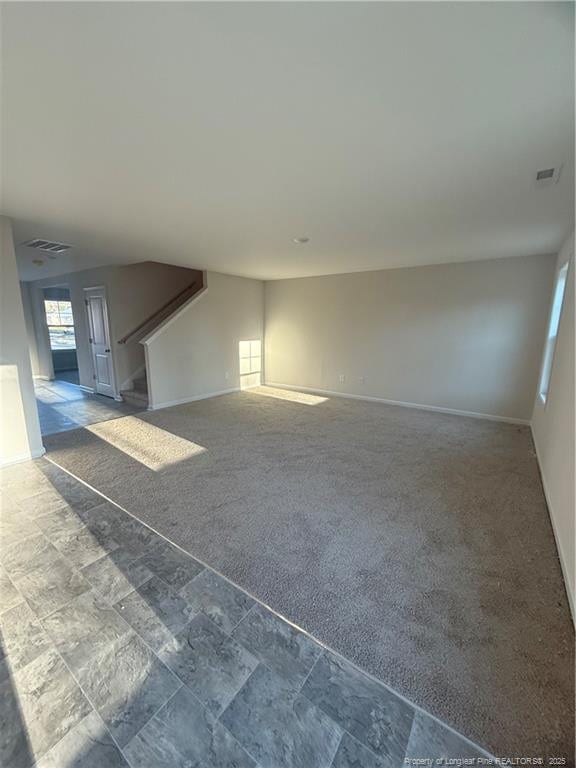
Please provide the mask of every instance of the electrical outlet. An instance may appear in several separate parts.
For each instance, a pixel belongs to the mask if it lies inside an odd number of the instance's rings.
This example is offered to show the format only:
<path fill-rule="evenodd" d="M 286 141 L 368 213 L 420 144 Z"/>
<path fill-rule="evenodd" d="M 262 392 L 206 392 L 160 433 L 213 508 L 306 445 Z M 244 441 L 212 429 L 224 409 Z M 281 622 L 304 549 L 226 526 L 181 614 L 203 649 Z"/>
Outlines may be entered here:
<path fill-rule="evenodd" d="M 226 371 L 225 374 L 225 380 L 229 380 L 229 371 Z"/>
<path fill-rule="evenodd" d="M 362 374 L 359 378 L 360 385 L 361 384 L 365 384 L 366 379 L 365 378 Z"/>
<path fill-rule="evenodd" d="M 344 383 L 345 381 L 345 376 L 344 374 L 340 374 L 339 377 L 339 383 Z"/>

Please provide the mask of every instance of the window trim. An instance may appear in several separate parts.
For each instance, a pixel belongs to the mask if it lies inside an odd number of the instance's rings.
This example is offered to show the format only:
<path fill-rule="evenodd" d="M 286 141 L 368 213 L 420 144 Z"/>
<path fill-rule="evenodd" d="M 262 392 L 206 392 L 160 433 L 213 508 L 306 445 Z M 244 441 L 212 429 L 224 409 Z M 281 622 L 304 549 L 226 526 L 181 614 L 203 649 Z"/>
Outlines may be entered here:
<path fill-rule="evenodd" d="M 568 280 L 569 267 L 572 255 L 557 269 L 552 300 L 548 320 L 546 338 L 538 388 L 538 396 L 541 403 L 545 406 L 547 405 L 556 349 L 557 340 L 561 323 Z"/>
<path fill-rule="evenodd" d="M 75 325 L 71 299 L 51 299 L 44 297 L 44 312 L 46 325 L 48 333 L 48 339 L 51 352 L 55 351 L 70 350 L 77 350 L 76 330 Z M 61 322 L 59 323 L 48 323 L 48 317 L 49 311 L 47 307 L 47 302 L 52 302 L 58 304 L 66 304 L 70 305 L 70 311 L 69 313 L 72 319 L 72 323 L 62 323 L 61 310 L 58 306 L 58 317 Z M 51 329 L 71 329 L 74 336 L 74 347 L 53 347 L 52 342 Z"/>

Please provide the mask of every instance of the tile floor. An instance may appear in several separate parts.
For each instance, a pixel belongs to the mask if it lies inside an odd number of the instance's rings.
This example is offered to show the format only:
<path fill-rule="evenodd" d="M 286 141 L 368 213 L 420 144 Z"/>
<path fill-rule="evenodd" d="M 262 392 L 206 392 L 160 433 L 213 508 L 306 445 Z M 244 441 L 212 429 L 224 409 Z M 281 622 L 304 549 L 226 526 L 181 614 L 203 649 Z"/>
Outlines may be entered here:
<path fill-rule="evenodd" d="M 76 368 L 76 370 L 64 371 L 58 371 L 55 375 L 55 379 L 58 381 L 63 381 L 79 385 L 79 372 Z"/>
<path fill-rule="evenodd" d="M 61 432 L 127 415 L 136 413 L 142 410 L 124 402 L 118 402 L 111 398 L 86 392 L 74 384 L 60 379 L 52 381 L 35 380 L 35 391 L 42 435 Z"/>
<path fill-rule="evenodd" d="M 390 768 L 403 765 L 405 757 L 486 757 L 484 753 L 305 635 L 230 583 L 46 460 L 42 459 L 1 470 L 0 565 L 0 764 L 16 768 L 121 768 Z"/>

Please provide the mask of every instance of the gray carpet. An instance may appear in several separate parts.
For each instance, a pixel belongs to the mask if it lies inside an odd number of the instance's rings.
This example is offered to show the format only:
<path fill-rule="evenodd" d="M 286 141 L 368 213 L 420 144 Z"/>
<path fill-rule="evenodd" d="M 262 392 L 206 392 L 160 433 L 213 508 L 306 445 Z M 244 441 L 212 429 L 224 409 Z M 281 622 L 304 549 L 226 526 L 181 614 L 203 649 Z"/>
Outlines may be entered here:
<path fill-rule="evenodd" d="M 573 756 L 574 637 L 529 428 L 344 399 L 294 402 L 249 391 L 118 420 L 45 438 L 51 458 L 336 650 L 496 754 Z"/>

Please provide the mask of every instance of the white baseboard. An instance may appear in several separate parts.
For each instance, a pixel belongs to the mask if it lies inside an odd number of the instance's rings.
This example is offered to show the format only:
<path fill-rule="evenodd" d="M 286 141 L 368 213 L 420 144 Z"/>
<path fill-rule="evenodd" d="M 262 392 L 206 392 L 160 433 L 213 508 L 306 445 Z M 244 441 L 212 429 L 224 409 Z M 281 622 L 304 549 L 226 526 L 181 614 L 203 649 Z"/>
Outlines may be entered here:
<path fill-rule="evenodd" d="M 397 406 L 462 416 L 480 419 L 523 425 L 529 425 L 531 421 L 517 418 L 474 412 L 447 408 L 375 397 L 335 391 L 299 386 L 267 381 L 263 386 L 267 386 L 291 390 L 307 392 L 320 395 L 374 402 Z"/>
<path fill-rule="evenodd" d="M 152 411 L 196 401 L 206 399 L 240 391 L 240 387 L 236 387 L 227 389 L 188 397 L 171 401 L 166 401 L 161 403 L 149 405 L 148 410 Z"/>
<path fill-rule="evenodd" d="M 83 391 L 94 394 L 95 393 L 95 389 L 82 385 L 78 385 L 79 388 Z"/>
<path fill-rule="evenodd" d="M 566 591 L 573 621 L 576 626 L 576 613 L 575 598 L 573 590 L 573 586 L 570 581 L 567 560 L 564 554 L 561 542 L 556 525 L 549 491 L 547 487 L 546 480 L 539 454 L 536 438 L 533 429 L 531 425 L 532 440 L 535 448 L 536 456 L 539 467 L 542 484 L 547 505 L 550 520 L 554 536 Z"/>
<path fill-rule="evenodd" d="M 46 449 L 43 446 L 42 448 L 32 452 L 28 452 L 24 454 L 20 454 L 9 459 L 0 461 L 0 467 L 4 468 L 13 465 L 39 458 L 46 453 Z"/>

